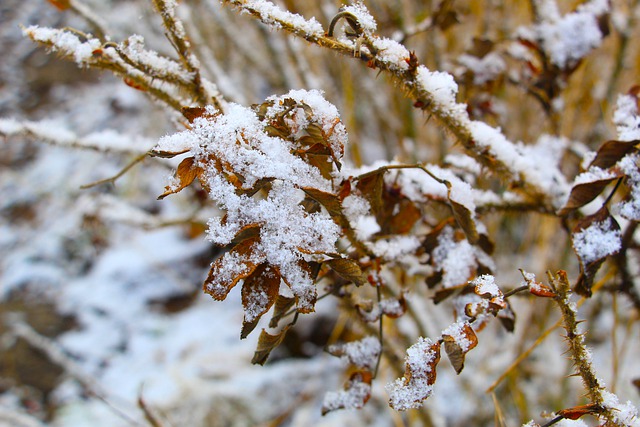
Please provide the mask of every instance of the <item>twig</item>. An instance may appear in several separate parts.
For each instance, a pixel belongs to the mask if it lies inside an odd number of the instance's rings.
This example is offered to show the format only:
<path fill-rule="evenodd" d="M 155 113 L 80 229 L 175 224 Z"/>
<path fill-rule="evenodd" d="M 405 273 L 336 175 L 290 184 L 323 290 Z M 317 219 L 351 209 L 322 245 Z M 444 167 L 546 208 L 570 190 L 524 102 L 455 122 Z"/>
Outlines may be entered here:
<path fill-rule="evenodd" d="M 88 189 L 100 185 L 104 184 L 109 183 L 115 184 L 115 181 L 128 172 L 132 168 L 136 165 L 144 160 L 149 154 L 148 152 L 138 156 L 128 164 L 115 175 L 109 178 L 104 179 L 96 181 L 92 183 L 86 184 L 81 186 L 80 189 Z"/>

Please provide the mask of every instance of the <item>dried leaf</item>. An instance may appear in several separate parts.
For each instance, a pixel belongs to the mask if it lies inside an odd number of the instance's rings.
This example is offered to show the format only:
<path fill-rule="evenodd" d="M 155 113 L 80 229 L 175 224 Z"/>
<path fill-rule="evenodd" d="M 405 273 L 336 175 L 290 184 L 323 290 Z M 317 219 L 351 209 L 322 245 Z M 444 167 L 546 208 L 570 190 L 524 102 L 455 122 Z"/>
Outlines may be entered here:
<path fill-rule="evenodd" d="M 561 416 L 566 419 L 576 420 L 585 415 L 589 414 L 596 415 L 602 412 L 602 408 L 600 405 L 593 403 L 589 404 L 578 406 L 557 411 L 557 415 Z"/>
<path fill-rule="evenodd" d="M 377 218 L 383 209 L 383 202 L 382 197 L 384 185 L 384 171 L 380 171 L 380 172 L 369 175 L 357 181 L 356 187 L 365 199 L 370 203 L 372 212 Z"/>
<path fill-rule="evenodd" d="M 624 175 L 620 172 L 614 172 L 615 176 L 608 178 L 586 183 L 575 185 L 572 189 L 570 193 L 569 199 L 566 204 L 558 213 L 558 215 L 562 216 L 566 215 L 576 209 L 585 205 L 595 199 L 606 187 L 610 183 Z"/>
<path fill-rule="evenodd" d="M 274 269 L 263 263 L 255 269 L 253 273 L 245 279 L 242 289 L 242 303 L 245 311 L 241 335 L 241 339 L 246 338 L 255 328 L 263 314 L 267 312 L 275 302 L 279 290 L 281 278 L 279 273 Z"/>
<path fill-rule="evenodd" d="M 282 343 L 290 326 L 287 325 L 278 333 L 274 335 L 267 333 L 265 329 L 263 329 L 258 340 L 257 347 L 251 362 L 253 364 L 264 365 L 270 354 L 274 349 Z"/>
<path fill-rule="evenodd" d="M 530 293 L 536 296 L 542 297 L 553 298 L 558 295 L 548 286 L 536 280 L 535 275 L 531 273 L 528 273 L 521 269 L 520 271 L 523 276 L 525 284 L 527 285 Z"/>
<path fill-rule="evenodd" d="M 315 309 L 315 304 L 317 300 L 317 290 L 315 286 L 307 287 L 300 287 L 300 285 L 289 281 L 285 275 L 281 277 L 293 292 L 295 296 L 296 309 L 298 313 L 312 313 Z M 317 263 L 311 263 L 303 260 L 299 260 L 296 265 L 309 276 L 308 277 L 314 282 L 319 271 L 317 267 Z"/>
<path fill-rule="evenodd" d="M 478 58 L 483 58 L 494 49 L 495 43 L 489 39 L 483 38 L 474 37 L 472 41 L 473 43 L 472 47 L 469 52 L 469 54 Z"/>
<path fill-rule="evenodd" d="M 357 262 L 351 259 L 339 258 L 326 260 L 324 263 L 334 270 L 339 275 L 345 279 L 353 283 L 357 286 L 361 286 L 368 283 L 367 279 Z"/>
<path fill-rule="evenodd" d="M 463 370 L 465 357 L 466 353 L 477 346 L 478 340 L 474 330 L 468 322 L 463 322 L 452 325 L 444 331 L 442 336 L 444 343 L 445 349 L 450 361 L 456 372 L 458 375 Z"/>
<path fill-rule="evenodd" d="M 393 234 L 405 234 L 409 233 L 415 224 L 422 216 L 420 209 L 411 201 L 408 199 L 402 199 L 397 209 L 397 213 L 391 217 L 389 221 L 385 223 L 386 227 L 383 227 L 386 233 Z M 395 207 L 393 211 L 396 211 Z"/>
<path fill-rule="evenodd" d="M 162 199 L 171 194 L 175 194 L 191 184 L 198 175 L 202 173 L 202 169 L 195 163 L 195 157 L 189 157 L 182 160 L 176 171 L 175 176 L 179 181 L 178 185 L 174 187 L 169 186 L 165 187 L 165 192 L 158 197 L 158 199 Z"/>
<path fill-rule="evenodd" d="M 246 278 L 254 272 L 258 265 L 253 258 L 252 254 L 253 247 L 257 240 L 257 238 L 245 240 L 237 245 L 232 249 L 214 262 L 203 285 L 203 290 L 215 299 L 220 301 L 224 300 L 233 287 L 237 284 L 239 280 Z"/>
<path fill-rule="evenodd" d="M 241 228 L 236 234 L 233 239 L 231 243 L 233 245 L 240 243 L 245 240 L 250 239 L 254 240 L 258 238 L 260 234 L 261 224 L 253 223 L 255 224 L 249 224 Z"/>
<path fill-rule="evenodd" d="M 598 150 L 596 156 L 589 166 L 592 167 L 598 167 L 604 169 L 612 167 L 625 156 L 637 148 L 636 146 L 640 141 L 621 141 L 611 140 L 604 143 Z"/>
<path fill-rule="evenodd" d="M 344 228 L 349 228 L 349 223 L 342 211 L 342 207 L 338 196 L 333 194 L 309 187 L 306 187 L 301 189 L 310 197 L 322 205 L 328 212 L 335 222 Z"/>
<path fill-rule="evenodd" d="M 207 109 L 203 107 L 182 107 L 181 112 L 185 118 L 190 122 L 188 123 L 193 123 L 196 118 L 203 117 L 206 115 Z"/>
<path fill-rule="evenodd" d="M 475 214 L 464 205 L 452 199 L 451 185 L 447 182 L 449 202 L 453 212 L 454 218 L 465 234 L 469 243 L 476 244 L 479 240 L 479 234 L 474 220 Z"/>
<path fill-rule="evenodd" d="M 48 0 L 48 2 L 58 9 L 58 10 L 63 11 L 68 9 L 72 6 L 70 0 Z"/>
<path fill-rule="evenodd" d="M 509 332 L 513 332 L 515 328 L 515 324 L 516 318 L 515 313 L 512 309 L 510 303 L 506 300 L 506 308 L 499 311 L 497 317 L 503 327 Z"/>
<path fill-rule="evenodd" d="M 279 321 L 283 318 L 286 313 L 288 313 L 295 303 L 295 298 L 290 298 L 282 295 L 278 295 L 275 302 L 273 314 L 271 319 L 269 323 L 269 328 L 274 328 L 278 326 Z"/>

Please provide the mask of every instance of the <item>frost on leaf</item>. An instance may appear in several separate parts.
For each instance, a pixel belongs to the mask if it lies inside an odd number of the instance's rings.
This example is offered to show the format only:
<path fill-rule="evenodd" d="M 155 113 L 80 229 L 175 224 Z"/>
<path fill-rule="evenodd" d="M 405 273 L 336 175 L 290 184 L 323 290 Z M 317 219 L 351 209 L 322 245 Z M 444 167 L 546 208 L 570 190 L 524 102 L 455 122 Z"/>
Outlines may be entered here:
<path fill-rule="evenodd" d="M 440 359 L 440 343 L 431 340 L 427 338 L 420 337 L 416 343 L 407 349 L 405 372 L 403 378 L 396 379 L 394 382 L 387 384 L 386 388 L 390 396 L 389 403 L 391 407 L 397 410 L 402 411 L 413 408 L 419 408 L 422 404 L 433 392 L 433 385 L 436 379 L 436 367 Z"/>
<path fill-rule="evenodd" d="M 266 313 L 276 301 L 278 294 L 281 278 L 278 272 L 273 268 L 265 264 L 260 264 L 251 275 L 244 280 L 242 291 L 242 301 L 244 309 L 244 317 L 241 338 L 245 338 L 256 326 L 262 315 Z"/>
<path fill-rule="evenodd" d="M 596 273 L 606 258 L 606 257 L 617 253 L 621 247 L 621 232 L 618 224 L 609 213 L 608 208 L 604 207 L 597 212 L 582 219 L 574 229 L 572 235 L 572 241 L 573 247 L 579 259 L 580 265 L 580 276 L 574 290 L 579 294 L 585 296 L 591 296 L 591 286 Z"/>

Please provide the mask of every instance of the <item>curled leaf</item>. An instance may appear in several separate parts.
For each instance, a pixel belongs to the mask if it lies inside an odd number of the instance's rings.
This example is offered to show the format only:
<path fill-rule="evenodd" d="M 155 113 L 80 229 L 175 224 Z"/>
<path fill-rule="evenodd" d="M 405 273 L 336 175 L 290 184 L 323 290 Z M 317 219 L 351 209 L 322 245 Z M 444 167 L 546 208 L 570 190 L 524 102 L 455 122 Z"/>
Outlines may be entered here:
<path fill-rule="evenodd" d="M 465 357 L 466 353 L 477 346 L 478 340 L 474 330 L 468 322 L 464 321 L 465 322 L 458 322 L 450 326 L 442 333 L 445 349 L 450 361 L 456 372 L 458 375 L 463 370 Z"/>
<path fill-rule="evenodd" d="M 213 263 L 208 275 L 203 285 L 203 290 L 215 299 L 220 301 L 224 300 L 233 287 L 241 280 L 251 275 L 255 270 L 259 263 L 253 253 L 253 247 L 258 239 L 247 239 L 236 246 Z"/>
<path fill-rule="evenodd" d="M 559 215 L 563 216 L 568 214 L 574 210 L 581 207 L 594 200 L 609 184 L 624 175 L 619 171 L 613 170 L 610 175 L 605 178 L 575 185 L 570 192 L 569 198 L 566 204 L 558 213 Z"/>
<path fill-rule="evenodd" d="M 175 177 L 178 181 L 176 185 L 165 187 L 165 192 L 158 197 L 158 199 L 162 199 L 171 194 L 175 194 L 190 185 L 202 172 L 201 167 L 196 164 L 194 157 L 189 157 L 182 160 L 177 169 L 175 175 Z"/>
<path fill-rule="evenodd" d="M 251 363 L 255 364 L 264 365 L 271 352 L 282 343 L 290 326 L 286 325 L 279 333 L 272 335 L 268 333 L 263 329 L 258 340 L 257 348 L 252 359 Z"/>

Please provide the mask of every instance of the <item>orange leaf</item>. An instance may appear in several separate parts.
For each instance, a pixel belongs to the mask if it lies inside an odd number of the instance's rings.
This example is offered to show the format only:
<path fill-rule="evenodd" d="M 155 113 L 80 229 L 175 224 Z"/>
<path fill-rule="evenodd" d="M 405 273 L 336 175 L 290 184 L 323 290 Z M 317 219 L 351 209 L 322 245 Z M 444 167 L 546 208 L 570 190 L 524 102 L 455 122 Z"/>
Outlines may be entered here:
<path fill-rule="evenodd" d="M 70 0 L 48 0 L 48 2 L 58 9 L 58 10 L 63 11 L 70 8 L 71 7 Z"/>
<path fill-rule="evenodd" d="M 169 186 L 165 187 L 165 192 L 158 197 L 158 199 L 162 199 L 171 194 L 175 194 L 191 184 L 195 179 L 199 175 L 202 173 L 202 169 L 195 164 L 195 157 L 187 157 L 179 165 L 176 171 L 175 176 L 179 181 L 177 186 L 173 187 Z"/>
<path fill-rule="evenodd" d="M 244 240 L 232 249 L 214 262 L 203 285 L 203 290 L 215 299 L 220 301 L 224 300 L 233 287 L 237 284 L 239 280 L 246 278 L 254 272 L 259 263 L 254 258 L 253 247 L 258 238 Z"/>

